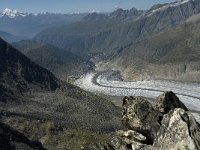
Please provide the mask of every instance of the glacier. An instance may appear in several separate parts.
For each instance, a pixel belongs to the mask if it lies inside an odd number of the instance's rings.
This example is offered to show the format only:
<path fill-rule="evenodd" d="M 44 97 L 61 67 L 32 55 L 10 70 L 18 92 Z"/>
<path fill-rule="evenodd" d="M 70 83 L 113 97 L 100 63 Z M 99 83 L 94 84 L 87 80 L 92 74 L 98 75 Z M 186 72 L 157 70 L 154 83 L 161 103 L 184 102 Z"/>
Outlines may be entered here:
<path fill-rule="evenodd" d="M 158 80 L 142 81 L 128 82 L 124 81 L 108 80 L 108 76 L 107 75 L 103 73 L 98 75 L 94 73 L 90 73 L 83 76 L 79 79 L 75 81 L 75 85 L 76 85 L 83 89 L 97 94 L 101 94 L 115 96 L 141 96 L 155 99 L 158 95 L 162 94 L 165 91 L 173 91 L 179 98 L 193 113 L 196 119 L 200 122 L 200 84 L 196 83 L 188 83 L 172 81 Z"/>

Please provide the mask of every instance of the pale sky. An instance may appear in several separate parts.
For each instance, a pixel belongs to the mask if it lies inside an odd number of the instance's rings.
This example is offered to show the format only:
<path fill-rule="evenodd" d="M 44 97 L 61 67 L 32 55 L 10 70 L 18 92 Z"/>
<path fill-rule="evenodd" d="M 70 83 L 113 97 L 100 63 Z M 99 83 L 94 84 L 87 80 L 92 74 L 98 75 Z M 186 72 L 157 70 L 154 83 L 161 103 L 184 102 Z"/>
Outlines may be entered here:
<path fill-rule="evenodd" d="M 53 12 L 64 13 L 85 12 L 89 12 L 95 10 L 95 11 L 106 12 L 110 12 L 116 9 L 117 8 L 129 9 L 133 7 L 135 7 L 138 9 L 146 9 L 150 8 L 153 4 L 162 3 L 166 3 L 176 1 L 174 0 L 0 0 L 0 10 L 7 8 L 15 9 L 19 11 L 36 13 L 41 12 Z"/>

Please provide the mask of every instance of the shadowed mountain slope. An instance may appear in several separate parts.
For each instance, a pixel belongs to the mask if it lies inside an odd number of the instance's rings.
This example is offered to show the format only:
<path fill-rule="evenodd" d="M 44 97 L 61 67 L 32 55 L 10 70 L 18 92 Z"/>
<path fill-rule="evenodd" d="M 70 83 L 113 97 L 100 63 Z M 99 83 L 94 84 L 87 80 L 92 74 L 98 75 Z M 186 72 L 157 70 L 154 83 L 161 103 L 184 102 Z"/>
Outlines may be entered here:
<path fill-rule="evenodd" d="M 45 68 L 46 68 L 52 72 L 60 78 L 65 79 L 69 76 L 72 76 L 77 77 L 89 71 L 93 70 L 94 66 L 93 63 L 85 59 L 70 52 L 65 51 L 56 47 L 50 45 L 38 43 L 39 42 L 24 40 L 26 41 L 22 41 L 15 43 L 13 43 L 13 46 L 20 50 L 21 52 L 33 61 Z"/>
<path fill-rule="evenodd" d="M 20 41 L 28 38 L 20 36 L 13 35 L 9 33 L 2 31 L 0 31 L 0 37 L 9 42 L 10 43 L 11 43 L 15 42 Z"/>
<path fill-rule="evenodd" d="M 0 123 L 0 131 L 1 129 L 0 136 L 0 144 L 1 150 L 46 150 L 46 149 L 42 147 L 41 143 L 35 141 L 31 141 L 26 137 L 22 134 L 6 125 L 7 124 Z"/>
<path fill-rule="evenodd" d="M 36 64 L 19 52 L 14 48 L 10 45 L 1 39 L 0 40 L 0 84 L 1 101 L 5 101 L 9 100 L 6 98 L 11 97 L 16 98 L 15 95 L 17 95 L 23 92 L 23 91 L 27 91 L 29 88 L 33 87 L 36 89 L 55 90 L 58 86 L 58 81 L 52 73 Z"/>

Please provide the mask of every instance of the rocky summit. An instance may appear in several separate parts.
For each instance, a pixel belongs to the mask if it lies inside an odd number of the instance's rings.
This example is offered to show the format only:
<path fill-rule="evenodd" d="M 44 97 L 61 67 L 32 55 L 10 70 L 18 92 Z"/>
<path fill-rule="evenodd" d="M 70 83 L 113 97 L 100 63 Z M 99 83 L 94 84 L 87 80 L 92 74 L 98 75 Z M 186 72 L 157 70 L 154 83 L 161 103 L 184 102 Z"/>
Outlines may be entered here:
<path fill-rule="evenodd" d="M 166 92 L 157 98 L 154 104 L 151 104 L 148 100 L 141 97 L 124 97 L 123 102 L 122 121 L 126 128 L 125 130 L 116 131 L 116 135 L 112 138 L 111 143 L 106 149 L 123 150 L 200 150 L 200 126 L 186 107 L 178 98 L 173 92 Z"/>

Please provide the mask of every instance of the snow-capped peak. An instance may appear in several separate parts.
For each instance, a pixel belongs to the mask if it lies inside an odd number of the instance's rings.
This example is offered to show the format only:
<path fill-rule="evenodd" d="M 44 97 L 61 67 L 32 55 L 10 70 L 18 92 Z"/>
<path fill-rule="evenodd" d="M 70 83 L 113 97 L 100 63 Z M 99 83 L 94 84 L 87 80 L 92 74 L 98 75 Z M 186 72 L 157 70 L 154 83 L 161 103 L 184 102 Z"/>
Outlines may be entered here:
<path fill-rule="evenodd" d="M 95 13 L 100 13 L 100 11 L 94 9 L 89 11 L 90 14 Z"/>
<path fill-rule="evenodd" d="M 7 15 L 16 15 L 17 14 L 17 10 L 14 10 L 7 8 L 4 10 L 3 10 L 2 14 Z"/>
<path fill-rule="evenodd" d="M 11 9 L 7 8 L 5 9 L 0 13 L 0 17 L 2 17 L 6 16 L 10 18 L 14 18 L 18 16 L 22 16 L 23 17 L 27 16 L 27 13 L 19 12 L 16 10 Z"/>

